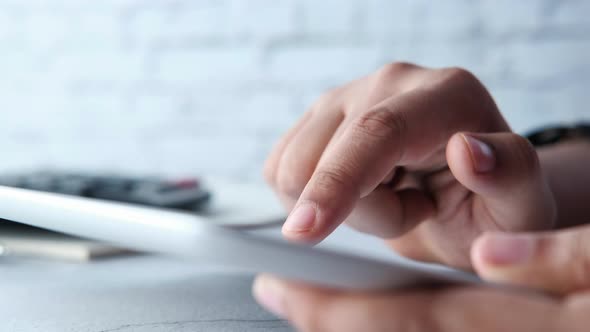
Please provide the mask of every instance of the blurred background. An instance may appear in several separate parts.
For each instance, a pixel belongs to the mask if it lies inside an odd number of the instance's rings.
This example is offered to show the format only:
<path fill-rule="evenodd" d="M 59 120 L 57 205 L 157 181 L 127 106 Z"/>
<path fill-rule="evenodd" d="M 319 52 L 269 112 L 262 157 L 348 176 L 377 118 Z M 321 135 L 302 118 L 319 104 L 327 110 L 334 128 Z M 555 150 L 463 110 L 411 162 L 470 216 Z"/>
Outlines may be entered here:
<path fill-rule="evenodd" d="M 275 141 L 322 91 L 372 71 L 391 61 L 409 61 L 428 66 L 463 66 L 478 75 L 491 91 L 515 131 L 523 132 L 544 124 L 590 119 L 590 1 L 578 0 L 389 1 L 385 0 L 187 0 L 183 1 L 147 0 L 0 0 L 0 172 L 45 168 L 103 170 L 162 175 L 193 174 L 252 180 L 261 178 L 260 169 L 265 157 Z"/>

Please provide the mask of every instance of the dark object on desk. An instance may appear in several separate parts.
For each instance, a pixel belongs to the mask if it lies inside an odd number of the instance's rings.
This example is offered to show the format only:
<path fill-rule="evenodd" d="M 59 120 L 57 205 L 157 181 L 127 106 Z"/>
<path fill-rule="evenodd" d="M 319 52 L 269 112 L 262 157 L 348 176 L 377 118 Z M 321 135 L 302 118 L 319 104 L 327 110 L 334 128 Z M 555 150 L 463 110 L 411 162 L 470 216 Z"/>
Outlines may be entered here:
<path fill-rule="evenodd" d="M 26 174 L 0 176 L 0 185 L 47 192 L 120 202 L 138 204 L 158 208 L 165 208 L 189 211 L 200 211 L 205 207 L 210 199 L 211 194 L 201 186 L 197 179 L 166 180 L 157 178 L 141 178 L 116 175 L 100 175 L 78 174 L 62 172 L 35 172 Z M 131 251 L 112 245 L 57 233 L 0 219 L 0 256 L 48 258 L 82 262 L 102 257 L 116 256 L 129 253 Z"/>
<path fill-rule="evenodd" d="M 117 175 L 99 175 L 79 174 L 60 172 L 35 172 L 27 174 L 0 176 L 0 185 L 62 194 L 144 205 L 153 207 L 197 211 L 203 208 L 210 199 L 211 194 L 201 186 L 198 180 L 193 178 L 173 180 L 168 180 L 157 178 L 139 178 Z"/>
<path fill-rule="evenodd" d="M 590 140 L 590 123 L 581 123 L 573 126 L 557 126 L 547 127 L 528 133 L 525 137 L 535 146 L 543 146 L 574 139 L 583 139 Z"/>

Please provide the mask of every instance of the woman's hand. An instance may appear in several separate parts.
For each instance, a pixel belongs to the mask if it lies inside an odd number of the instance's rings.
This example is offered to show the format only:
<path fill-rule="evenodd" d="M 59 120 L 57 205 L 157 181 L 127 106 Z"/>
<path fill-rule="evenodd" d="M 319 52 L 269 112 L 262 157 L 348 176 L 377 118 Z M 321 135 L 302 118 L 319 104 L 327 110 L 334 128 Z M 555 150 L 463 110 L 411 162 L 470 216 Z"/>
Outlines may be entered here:
<path fill-rule="evenodd" d="M 583 226 L 555 232 L 527 233 L 518 234 L 498 233 L 485 234 L 476 240 L 471 251 L 473 265 L 480 276 L 487 280 L 500 283 L 507 283 L 540 289 L 559 295 L 584 292 L 590 290 L 590 226 Z"/>
<path fill-rule="evenodd" d="M 545 296 L 520 293 L 511 293 L 487 288 L 452 288 L 433 290 L 413 290 L 377 293 L 368 293 L 337 291 L 318 288 L 308 285 L 291 282 L 264 275 L 257 278 L 254 287 L 254 294 L 260 304 L 278 316 L 288 320 L 298 331 L 345 332 L 401 331 L 424 332 L 462 332 L 473 331 L 486 332 L 509 331 L 530 332 L 549 331 L 586 331 L 590 320 L 586 312 L 590 309 L 590 295 L 581 294 L 566 300 L 555 299 Z"/>
<path fill-rule="evenodd" d="M 283 228 L 284 235 L 293 241 L 319 242 L 344 221 L 362 231 L 388 239 L 388 243 L 401 254 L 420 260 L 436 261 L 470 270 L 469 248 L 476 237 L 484 231 L 521 231 L 551 229 L 555 222 L 555 202 L 538 161 L 536 152 L 524 138 L 511 133 L 491 97 L 479 81 L 467 71 L 455 68 L 433 70 L 408 64 L 391 64 L 375 73 L 325 94 L 282 139 L 270 155 L 265 168 L 266 178 L 289 208 L 294 208 Z"/>
<path fill-rule="evenodd" d="M 481 287 L 454 287 L 443 289 L 430 289 L 397 291 L 378 293 L 348 292 L 329 290 L 279 279 L 269 276 L 259 276 L 254 285 L 254 295 L 261 304 L 279 316 L 287 319 L 302 331 L 426 331 L 430 332 L 493 331 L 587 331 L 590 323 L 590 256 L 590 226 L 574 229 L 536 234 L 512 234 L 494 233 L 486 234 L 477 239 L 471 251 L 474 266 L 483 278 L 491 281 L 512 284 L 541 289 L 563 297 L 554 297 L 526 291 L 519 292 Z"/>

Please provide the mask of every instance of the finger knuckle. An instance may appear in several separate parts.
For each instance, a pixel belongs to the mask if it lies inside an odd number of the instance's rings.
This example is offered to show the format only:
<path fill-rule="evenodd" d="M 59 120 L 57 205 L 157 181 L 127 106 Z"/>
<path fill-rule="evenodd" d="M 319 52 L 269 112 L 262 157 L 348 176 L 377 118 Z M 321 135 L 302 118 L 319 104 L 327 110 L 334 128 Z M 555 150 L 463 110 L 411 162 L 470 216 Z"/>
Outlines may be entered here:
<path fill-rule="evenodd" d="M 462 84 L 479 82 L 476 76 L 470 71 L 464 68 L 460 67 L 448 67 L 450 68 L 445 68 L 441 70 L 446 79 L 453 82 L 457 82 Z"/>
<path fill-rule="evenodd" d="M 475 128 L 486 128 L 496 123 L 499 120 L 490 121 L 490 119 L 496 119 L 498 111 L 497 106 L 486 88 L 476 76 L 470 71 L 464 68 L 458 67 L 441 68 L 438 72 L 438 75 L 434 75 L 432 81 L 434 85 L 440 92 L 446 94 L 445 98 L 449 104 L 453 104 L 453 110 L 461 113 L 464 117 L 464 123 L 470 123 L 478 124 Z"/>
<path fill-rule="evenodd" d="M 349 174 L 351 172 L 346 171 L 344 167 L 332 167 L 327 169 L 322 169 L 318 171 L 314 174 L 313 183 L 316 190 L 325 191 L 333 191 L 336 189 L 340 190 L 351 187 L 352 183 L 352 178 Z"/>
<path fill-rule="evenodd" d="M 275 186 L 278 191 L 287 196 L 293 198 L 299 197 L 306 185 L 308 181 L 311 176 L 310 172 L 306 172 L 305 168 L 300 167 L 295 163 L 291 162 L 287 160 L 287 161 L 282 163 L 281 168 L 276 177 L 276 182 Z"/>
<path fill-rule="evenodd" d="M 274 161 L 269 158 L 265 161 L 263 169 L 263 177 L 267 184 L 271 186 L 271 187 L 275 187 L 276 185 L 276 167 Z"/>
<path fill-rule="evenodd" d="M 389 82 L 403 74 L 411 70 L 418 68 L 418 66 L 414 64 L 407 62 L 393 62 L 387 64 L 383 66 L 377 71 L 377 75 L 378 81 L 383 82 Z"/>
<path fill-rule="evenodd" d="M 516 134 L 512 136 L 512 140 L 511 145 L 515 151 L 515 155 L 519 164 L 522 167 L 527 170 L 529 174 L 537 174 L 540 170 L 540 164 L 537 153 L 531 143 L 525 138 Z"/>
<path fill-rule="evenodd" d="M 327 109 L 331 109 L 340 102 L 342 93 L 342 88 L 332 88 L 321 95 L 313 104 L 312 109 L 318 110 Z"/>
<path fill-rule="evenodd" d="M 360 116 L 353 128 L 353 130 L 357 136 L 364 137 L 371 137 L 378 140 L 397 141 L 401 140 L 407 131 L 408 125 L 406 119 L 401 113 L 397 113 L 385 108 L 380 108 L 368 112 Z"/>

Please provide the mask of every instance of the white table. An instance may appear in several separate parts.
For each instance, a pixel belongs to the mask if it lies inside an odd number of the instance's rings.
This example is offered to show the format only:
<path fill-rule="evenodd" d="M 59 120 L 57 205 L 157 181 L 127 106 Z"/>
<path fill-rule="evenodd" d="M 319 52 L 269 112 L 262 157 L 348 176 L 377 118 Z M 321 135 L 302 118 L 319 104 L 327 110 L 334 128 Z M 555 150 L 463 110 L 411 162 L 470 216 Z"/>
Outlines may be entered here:
<path fill-rule="evenodd" d="M 82 264 L 48 261 L 0 258 L 0 332 L 54 332 L 87 331 L 93 332 L 218 331 L 290 331 L 288 324 L 267 313 L 255 303 L 251 295 L 252 276 L 233 273 L 229 270 L 204 266 L 197 266 L 193 263 L 166 256 L 145 255 L 123 257 Z M 218 183 L 214 186 L 216 199 L 214 209 L 217 220 L 241 223 L 251 220 L 275 219 L 284 213 L 272 194 L 262 186 L 223 184 Z M 341 228 L 324 245 L 392 257 L 385 247 L 379 247 L 374 239 L 354 233 L 349 229 Z"/>

